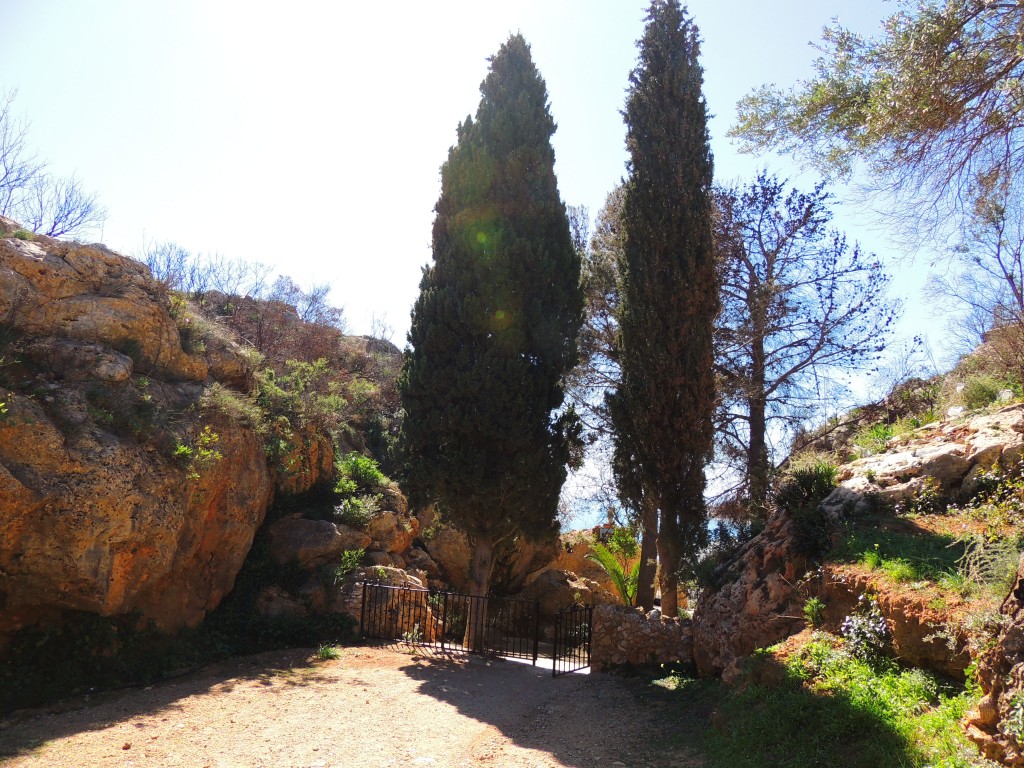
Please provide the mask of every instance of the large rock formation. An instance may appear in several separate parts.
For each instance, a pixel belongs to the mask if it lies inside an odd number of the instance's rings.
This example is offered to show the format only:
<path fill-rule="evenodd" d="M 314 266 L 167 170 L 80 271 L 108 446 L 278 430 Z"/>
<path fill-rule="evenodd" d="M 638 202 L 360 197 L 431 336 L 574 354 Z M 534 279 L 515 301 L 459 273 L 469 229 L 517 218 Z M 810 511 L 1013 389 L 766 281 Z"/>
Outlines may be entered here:
<path fill-rule="evenodd" d="M 196 623 L 230 591 L 274 491 L 261 437 L 252 425 L 229 417 L 206 401 L 211 365 L 203 356 L 184 352 L 167 296 L 142 265 L 99 246 L 86 246 L 37 237 L 29 241 L 12 237 L 13 222 L 0 221 L 0 446 L 0 636 L 69 609 L 110 616 L 136 614 L 166 630 Z M 219 346 L 219 366 L 244 383 L 248 363 L 229 345 Z"/>
<path fill-rule="evenodd" d="M 768 646 L 802 629 L 805 624 L 800 609 L 805 598 L 799 586 L 810 564 L 797 524 L 788 513 L 778 513 L 768 524 L 764 530 L 745 545 L 721 570 L 718 587 L 705 589 L 698 600 L 693 615 L 693 651 L 698 673 L 704 676 L 718 676 L 757 649 Z"/>

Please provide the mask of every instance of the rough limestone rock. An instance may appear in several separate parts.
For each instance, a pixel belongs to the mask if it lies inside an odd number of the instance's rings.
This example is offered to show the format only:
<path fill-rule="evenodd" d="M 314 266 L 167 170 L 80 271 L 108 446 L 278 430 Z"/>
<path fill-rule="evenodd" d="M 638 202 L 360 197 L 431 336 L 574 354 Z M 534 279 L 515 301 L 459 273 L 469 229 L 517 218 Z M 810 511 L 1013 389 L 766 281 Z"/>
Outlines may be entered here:
<path fill-rule="evenodd" d="M 87 611 L 111 617 L 136 613 L 167 631 L 197 623 L 230 591 L 274 492 L 262 439 L 253 428 L 202 407 L 210 366 L 204 359 L 184 353 L 166 295 L 144 266 L 99 246 L 87 246 L 37 237 L 29 242 L 4 235 L 15 228 L 9 220 L 0 220 L 0 314 L 10 331 L 4 343 L 18 345 L 5 366 L 0 398 L 7 410 L 0 420 L 0 637 L 43 620 L 57 620 L 64 611 Z M 210 455 L 196 451 L 205 429 Z"/>
<path fill-rule="evenodd" d="M 288 430 L 287 434 L 281 434 L 278 429 L 279 444 L 287 445 L 287 450 L 277 463 L 280 468 L 275 477 L 275 486 L 278 493 L 289 495 L 301 494 L 328 481 L 333 477 L 335 454 L 333 444 L 329 436 L 317 432 L 314 428 L 308 426 L 299 430 Z"/>
<path fill-rule="evenodd" d="M 553 635 L 554 618 L 558 612 L 578 604 L 595 606 L 621 604 L 620 600 L 596 583 L 569 572 L 558 570 L 545 570 L 519 593 L 515 597 L 522 600 L 538 601 L 541 626 L 549 641 Z"/>
<path fill-rule="evenodd" d="M 373 541 L 372 549 L 399 555 L 408 551 L 419 532 L 419 524 L 418 519 L 402 516 L 393 511 L 383 511 L 372 518 L 367 529 L 367 533 Z"/>
<path fill-rule="evenodd" d="M 1022 558 L 1013 587 L 1001 606 L 1001 612 L 1005 618 L 994 647 L 984 652 L 978 660 L 978 676 L 984 695 L 976 709 L 968 713 L 965 719 L 968 737 L 976 743 L 985 757 L 1009 766 L 1024 766 L 1024 737 L 1015 735 L 1004 726 L 1019 718 L 1014 709 L 1024 697 L 1024 558 Z"/>
<path fill-rule="evenodd" d="M 465 534 L 454 528 L 446 526 L 438 530 L 425 541 L 426 550 L 441 571 L 443 579 L 457 591 L 465 592 L 469 589 L 468 569 L 471 553 Z M 421 529 L 429 529 L 430 525 L 420 517 Z"/>
<path fill-rule="evenodd" d="M 0 315 L 19 333 L 28 337 L 56 337 L 101 344 L 131 356 L 140 372 L 157 374 L 170 379 L 200 381 L 207 379 L 209 365 L 201 357 L 187 355 L 182 349 L 177 327 L 167 311 L 161 290 L 144 265 L 115 253 L 100 245 L 80 245 L 37 236 L 32 241 L 0 236 Z M 13 229 L 12 222 L 4 219 L 5 229 Z"/>
<path fill-rule="evenodd" d="M 698 673 L 703 676 L 717 676 L 757 649 L 771 645 L 802 629 L 805 623 L 800 612 L 804 601 L 798 586 L 810 564 L 800 545 L 800 537 L 795 522 L 784 512 L 773 517 L 763 531 L 748 542 L 727 565 L 720 577 L 718 589 L 705 589 L 696 605 L 693 618 L 693 653 Z"/>
<path fill-rule="evenodd" d="M 599 584 L 608 592 L 614 594 L 615 588 L 611 578 L 605 570 L 597 563 L 586 557 L 592 550 L 593 537 L 589 531 L 574 531 L 561 537 L 561 545 L 555 558 L 548 564 L 547 569 L 569 571 Z M 625 564 L 627 574 L 635 563 L 635 559 Z"/>
<path fill-rule="evenodd" d="M 1016 467 L 1024 454 L 1024 403 L 1002 408 L 993 413 L 976 415 L 961 423 L 941 423 L 920 428 L 897 444 L 891 443 L 891 452 L 859 459 L 840 468 L 838 479 L 842 486 L 861 494 L 872 492 L 891 503 L 909 497 L 924 487 L 927 478 L 937 483 L 944 494 L 953 495 L 971 491 L 980 473 L 996 466 L 1005 469 Z"/>
<path fill-rule="evenodd" d="M 352 549 L 365 549 L 370 543 L 370 535 L 358 531 L 323 520 L 309 520 L 297 515 L 276 521 L 268 527 L 271 557 L 280 565 L 296 563 L 303 569 L 312 569 L 337 559 L 344 551 Z"/>
<path fill-rule="evenodd" d="M 419 530 L 429 533 L 423 536 L 425 549 L 441 571 L 443 580 L 457 591 L 469 591 L 468 569 L 471 555 L 471 551 L 466 534 L 450 525 L 437 525 L 435 511 L 431 508 L 418 510 L 417 515 Z M 539 542 L 532 542 L 520 539 L 497 555 L 492 575 L 491 586 L 507 594 L 515 594 L 551 565 L 562 548 L 557 538 Z"/>
<path fill-rule="evenodd" d="M 0 399 L 7 403 L 7 414 L 0 422 L 0 571 L 5 575 L 0 586 L 0 634 L 20 629 L 48 613 L 71 609 L 111 616 L 137 612 L 166 630 L 195 624 L 229 592 L 269 504 L 272 488 L 261 441 L 254 431 L 238 425 L 218 430 L 220 459 L 195 472 L 135 441 L 121 438 L 89 419 L 65 434 L 58 425 L 60 419 L 33 399 L 0 389 Z"/>

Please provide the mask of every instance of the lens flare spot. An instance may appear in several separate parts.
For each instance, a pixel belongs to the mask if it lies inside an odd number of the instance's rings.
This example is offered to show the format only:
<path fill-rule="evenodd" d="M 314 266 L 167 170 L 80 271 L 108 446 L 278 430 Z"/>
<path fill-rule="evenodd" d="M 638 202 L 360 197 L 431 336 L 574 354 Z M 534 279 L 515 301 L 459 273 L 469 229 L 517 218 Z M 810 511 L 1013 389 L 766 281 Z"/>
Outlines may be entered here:
<path fill-rule="evenodd" d="M 512 319 L 510 313 L 505 310 L 501 310 L 499 309 L 493 313 L 492 328 L 496 331 L 505 331 L 511 324 Z"/>

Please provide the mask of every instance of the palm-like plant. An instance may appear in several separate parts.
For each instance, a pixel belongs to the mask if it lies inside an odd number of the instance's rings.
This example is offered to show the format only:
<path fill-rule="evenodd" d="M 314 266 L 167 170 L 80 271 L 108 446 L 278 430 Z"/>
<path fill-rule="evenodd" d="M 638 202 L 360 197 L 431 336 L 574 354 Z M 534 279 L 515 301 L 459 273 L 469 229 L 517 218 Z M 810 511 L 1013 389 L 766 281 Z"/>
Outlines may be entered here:
<path fill-rule="evenodd" d="M 627 574 L 626 567 L 626 562 L 622 561 L 605 545 L 595 541 L 585 558 L 598 564 L 608 575 L 625 605 L 630 606 L 634 604 L 639 578 L 640 561 L 638 560 Z"/>

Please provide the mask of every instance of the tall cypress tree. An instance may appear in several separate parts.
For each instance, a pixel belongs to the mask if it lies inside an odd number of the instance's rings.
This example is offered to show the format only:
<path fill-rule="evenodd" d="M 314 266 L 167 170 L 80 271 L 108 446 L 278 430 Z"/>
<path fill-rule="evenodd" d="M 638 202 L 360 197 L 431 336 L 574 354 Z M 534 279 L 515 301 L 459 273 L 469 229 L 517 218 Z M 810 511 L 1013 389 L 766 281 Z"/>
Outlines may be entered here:
<path fill-rule="evenodd" d="M 472 594 L 486 595 L 496 553 L 519 537 L 539 539 L 557 532 L 557 502 L 565 476 L 575 418 L 560 410 L 563 403 L 562 377 L 577 360 L 576 337 L 582 318 L 579 257 L 572 243 L 565 207 L 557 190 L 550 139 L 556 127 L 549 111 L 546 88 L 522 35 L 514 35 L 492 56 L 476 116 L 462 123 L 441 173 L 442 188 L 433 229 L 433 264 L 425 268 L 413 313 L 400 389 L 406 414 L 400 446 L 405 459 L 407 485 L 415 501 L 435 503 L 445 517 L 467 533 L 473 547 L 469 578 Z M 471 615 L 466 640 L 473 645 L 483 617 Z"/>
<path fill-rule="evenodd" d="M 682 558 L 693 556 L 706 541 L 705 467 L 712 456 L 714 397 L 712 331 L 719 304 L 712 245 L 711 212 L 712 161 L 702 87 L 698 30 L 677 0 L 654 0 L 649 8 L 644 35 L 639 44 L 639 62 L 631 73 L 625 117 L 630 164 L 623 205 L 624 246 L 621 267 L 621 304 L 620 311 L 622 384 L 612 397 L 611 406 L 617 429 L 624 431 L 617 443 L 617 463 L 633 466 L 632 480 L 658 509 L 658 550 L 662 607 L 668 616 L 676 613 L 677 572 Z"/>

